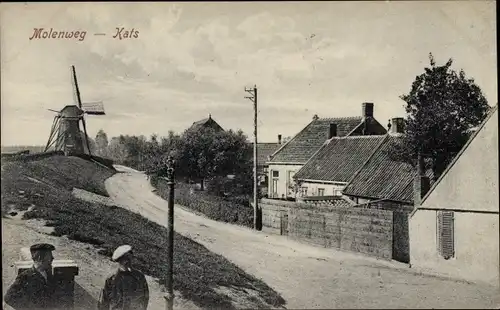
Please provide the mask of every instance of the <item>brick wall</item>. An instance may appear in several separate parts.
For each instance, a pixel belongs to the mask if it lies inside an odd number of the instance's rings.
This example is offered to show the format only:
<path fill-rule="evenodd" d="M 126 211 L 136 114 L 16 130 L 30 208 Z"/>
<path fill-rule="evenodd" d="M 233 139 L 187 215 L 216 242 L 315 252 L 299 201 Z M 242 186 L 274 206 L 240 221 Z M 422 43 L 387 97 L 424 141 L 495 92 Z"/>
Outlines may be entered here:
<path fill-rule="evenodd" d="M 389 210 L 372 209 L 348 207 L 332 207 L 328 205 L 313 205 L 301 203 L 263 199 L 261 202 L 263 226 L 268 228 L 275 232 L 284 234 L 296 239 L 321 246 L 361 253 L 387 259 L 392 259 L 393 253 L 393 212 Z M 285 218 L 287 223 L 282 223 Z M 283 225 L 287 228 L 284 232 Z"/>

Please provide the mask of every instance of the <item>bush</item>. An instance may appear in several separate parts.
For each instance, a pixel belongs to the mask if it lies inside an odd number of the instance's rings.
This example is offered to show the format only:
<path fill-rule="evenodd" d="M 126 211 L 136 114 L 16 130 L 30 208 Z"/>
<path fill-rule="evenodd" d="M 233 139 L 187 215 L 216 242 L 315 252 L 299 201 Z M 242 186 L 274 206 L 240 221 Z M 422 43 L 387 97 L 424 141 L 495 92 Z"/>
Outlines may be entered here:
<path fill-rule="evenodd" d="M 187 208 L 214 220 L 243 226 L 253 228 L 253 209 L 249 203 L 249 197 L 244 196 L 225 198 L 209 194 L 210 193 L 195 190 L 194 186 L 183 183 L 177 183 L 175 189 L 175 203 L 179 204 Z M 153 186 L 157 189 L 157 194 L 164 199 L 168 199 L 168 187 L 164 179 L 159 179 L 151 182 Z"/>

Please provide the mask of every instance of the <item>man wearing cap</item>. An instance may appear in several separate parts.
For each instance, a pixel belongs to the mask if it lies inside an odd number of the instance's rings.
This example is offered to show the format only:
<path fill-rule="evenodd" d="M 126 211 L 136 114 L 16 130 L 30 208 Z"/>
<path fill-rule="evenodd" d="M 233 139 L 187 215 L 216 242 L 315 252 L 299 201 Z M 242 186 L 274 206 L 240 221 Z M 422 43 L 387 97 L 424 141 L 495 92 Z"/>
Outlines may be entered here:
<path fill-rule="evenodd" d="M 52 273 L 52 266 L 53 258 L 52 251 L 56 250 L 52 244 L 41 243 L 30 246 L 30 252 L 34 263 L 32 268 L 25 270 L 18 274 L 14 282 L 8 290 L 4 298 L 5 303 L 15 309 L 34 309 L 53 308 L 57 307 L 55 297 L 55 282 Z"/>
<path fill-rule="evenodd" d="M 99 300 L 98 309 L 103 310 L 119 309 L 123 310 L 128 309 L 139 309 L 143 310 L 147 309 L 149 298 L 149 291 L 147 282 L 145 276 L 139 271 L 132 267 L 132 248 L 128 245 L 122 245 L 116 249 L 112 256 L 112 260 L 118 263 L 119 267 L 116 273 L 109 277 L 106 281 Z"/>

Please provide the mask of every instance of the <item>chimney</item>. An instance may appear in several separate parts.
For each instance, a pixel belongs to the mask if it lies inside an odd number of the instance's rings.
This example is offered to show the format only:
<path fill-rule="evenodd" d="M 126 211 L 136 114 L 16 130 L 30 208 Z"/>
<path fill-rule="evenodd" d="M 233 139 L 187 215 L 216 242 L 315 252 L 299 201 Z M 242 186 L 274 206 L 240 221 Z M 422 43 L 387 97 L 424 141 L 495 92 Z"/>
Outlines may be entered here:
<path fill-rule="evenodd" d="M 391 134 L 403 134 L 404 132 L 405 123 L 403 118 L 397 117 L 399 118 L 392 118 L 390 121 L 390 126 L 388 126 L 390 135 Z"/>
<path fill-rule="evenodd" d="M 280 134 L 278 134 L 278 144 L 280 144 L 281 146 L 282 140 L 282 135 Z"/>
<path fill-rule="evenodd" d="M 375 104 L 366 102 L 362 104 L 362 116 L 365 117 L 373 117 L 374 107 L 374 105 Z"/>
<path fill-rule="evenodd" d="M 337 124 L 331 123 L 329 126 L 328 139 L 332 139 L 330 138 L 337 136 Z"/>
<path fill-rule="evenodd" d="M 422 199 L 429 190 L 430 188 L 430 179 L 424 174 L 425 168 L 424 161 L 421 155 L 418 155 L 417 164 L 416 175 L 413 184 L 413 194 L 414 206 L 417 207 L 421 206 L 422 202 Z"/>
<path fill-rule="evenodd" d="M 316 113 L 313 117 L 313 120 L 318 120 L 319 118 L 317 114 Z"/>

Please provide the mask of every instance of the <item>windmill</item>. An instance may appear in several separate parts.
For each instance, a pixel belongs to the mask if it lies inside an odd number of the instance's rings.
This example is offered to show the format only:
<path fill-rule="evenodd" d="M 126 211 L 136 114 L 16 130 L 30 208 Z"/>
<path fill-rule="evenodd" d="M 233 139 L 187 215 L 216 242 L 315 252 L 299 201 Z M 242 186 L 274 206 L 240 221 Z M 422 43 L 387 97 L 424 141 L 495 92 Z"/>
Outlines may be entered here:
<path fill-rule="evenodd" d="M 85 119 L 85 114 L 90 115 L 105 115 L 104 108 L 102 102 L 98 102 L 82 103 L 79 89 L 77 81 L 75 67 L 71 67 L 74 100 L 75 104 L 65 106 L 61 111 L 49 110 L 57 113 L 54 119 L 48 141 L 45 150 L 46 153 L 53 145 L 56 151 L 63 151 L 65 155 L 91 154 L 88 138 Z M 83 128 L 83 134 L 80 128 L 81 121 Z"/>

